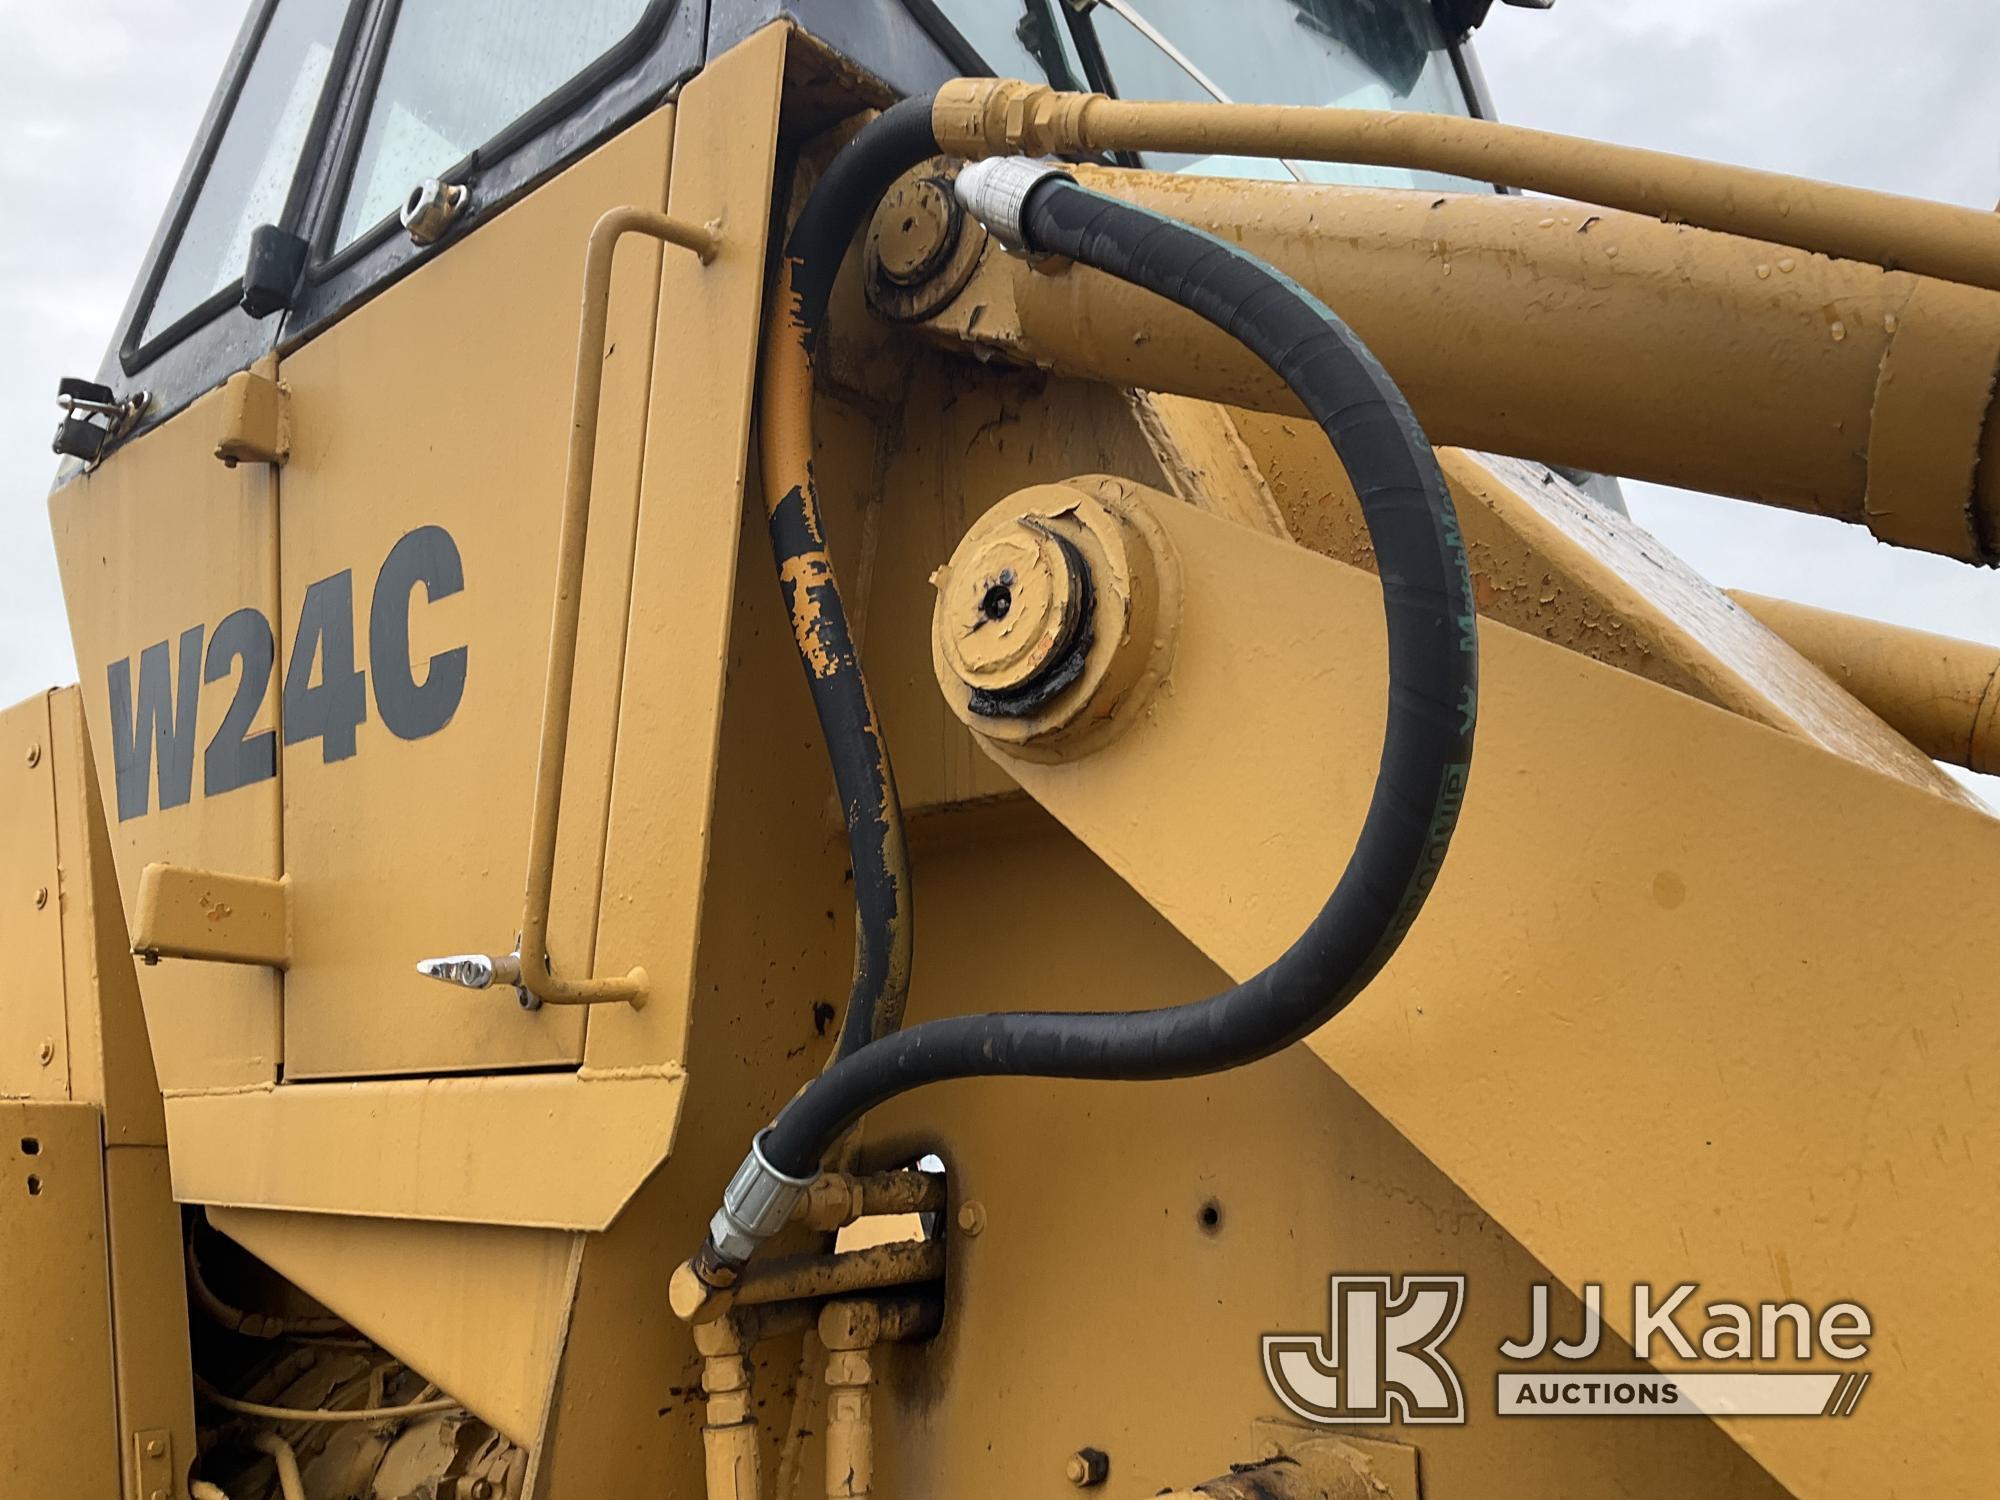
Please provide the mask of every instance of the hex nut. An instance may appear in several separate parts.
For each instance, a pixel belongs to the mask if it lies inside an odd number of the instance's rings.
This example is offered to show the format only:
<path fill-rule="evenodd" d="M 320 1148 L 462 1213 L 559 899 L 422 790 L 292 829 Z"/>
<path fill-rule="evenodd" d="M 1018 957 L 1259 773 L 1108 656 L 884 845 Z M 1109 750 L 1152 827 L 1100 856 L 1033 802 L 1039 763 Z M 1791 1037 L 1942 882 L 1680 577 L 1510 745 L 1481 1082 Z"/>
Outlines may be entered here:
<path fill-rule="evenodd" d="M 1072 1485 L 1081 1488 L 1102 1485 L 1108 1478 L 1110 1463 L 1108 1455 L 1101 1450 L 1091 1447 L 1084 1447 L 1071 1454 L 1066 1465 L 1066 1475 Z"/>

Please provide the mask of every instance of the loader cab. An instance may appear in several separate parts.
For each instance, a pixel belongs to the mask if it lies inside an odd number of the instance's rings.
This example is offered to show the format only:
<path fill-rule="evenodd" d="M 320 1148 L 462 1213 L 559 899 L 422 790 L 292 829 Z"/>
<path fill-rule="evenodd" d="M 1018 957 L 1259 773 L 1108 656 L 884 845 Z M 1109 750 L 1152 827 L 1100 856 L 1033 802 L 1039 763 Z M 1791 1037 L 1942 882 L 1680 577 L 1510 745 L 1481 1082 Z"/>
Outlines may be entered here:
<path fill-rule="evenodd" d="M 788 21 L 860 77 L 893 94 L 920 92 L 961 74 L 1016 76 L 1133 98 L 1206 99 L 1219 92 L 1241 100 L 1490 115 L 1461 0 L 1254 0 L 1224 8 L 1177 0 L 714 0 L 592 0 L 578 5 L 471 5 L 462 0 L 259 0 L 250 10 L 97 380 L 123 396 L 146 394 L 131 431 L 156 424 L 259 358 L 309 339 L 620 130 L 664 103 L 709 61 L 771 21 Z M 1176 157 L 1127 163 L 1193 173 L 1464 190 L 1478 184 L 1377 168 Z M 428 178 L 467 190 L 434 239 L 416 244 L 400 220 Z"/>
<path fill-rule="evenodd" d="M 844 115 L 972 73 L 1012 74 L 1123 94 L 1482 112 L 1476 69 L 1426 0 L 1254 0 L 1232 7 L 1140 0 L 586 0 L 557 7 L 525 0 L 260 0 L 251 10 L 98 380 L 139 410 L 102 455 L 66 466 L 49 501 L 91 732 L 128 909 L 149 864 L 285 883 L 289 946 L 281 963 L 162 962 L 142 976 L 148 1000 L 189 1021 L 161 1033 L 165 1086 L 193 1092 L 324 1081 L 579 1068 L 586 1060 L 586 1016 L 572 1007 L 523 1014 L 425 982 L 415 960 L 506 940 L 517 919 L 546 659 L 583 247 L 597 217 L 621 203 L 670 212 L 678 185 L 724 168 L 679 126 L 687 91 L 774 27 L 795 39 L 774 146 L 727 165 L 734 185 L 769 180 L 735 223 L 767 221 L 791 150 Z M 660 381 L 692 302 L 667 291 L 672 267 L 656 246 L 627 243 L 616 264 L 552 953 L 588 970 L 596 936 L 642 519 L 676 449 Z M 1210 175 L 1264 171 L 1247 161 L 1173 158 L 1144 164 Z M 1309 167 L 1310 180 L 1388 181 L 1384 174 Z M 1401 187 L 1473 187 L 1404 175 Z M 754 344 L 755 299 L 736 319 Z"/>

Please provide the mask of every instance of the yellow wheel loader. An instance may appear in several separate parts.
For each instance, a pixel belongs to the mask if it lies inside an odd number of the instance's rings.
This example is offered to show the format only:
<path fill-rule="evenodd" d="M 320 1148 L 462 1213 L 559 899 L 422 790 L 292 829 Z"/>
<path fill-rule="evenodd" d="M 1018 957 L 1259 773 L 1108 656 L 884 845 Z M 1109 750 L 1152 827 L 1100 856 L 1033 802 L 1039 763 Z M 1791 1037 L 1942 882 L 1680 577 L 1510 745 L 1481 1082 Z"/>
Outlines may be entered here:
<path fill-rule="evenodd" d="M 956 1500 L 1989 1495 L 2000 1463 L 1989 1393 L 2000 1366 L 2000 1018 L 1992 946 L 2000 822 L 1940 765 L 2000 771 L 2000 651 L 1715 588 L 1630 521 L 1617 475 L 1831 517 L 1972 566 L 2000 561 L 2000 216 L 1521 130 L 1495 121 L 1471 49 L 1479 24 L 1554 25 L 1465 0 L 508 0 L 261 0 L 248 19 L 103 369 L 62 383 L 51 517 L 81 681 L 0 714 L 5 1000 L 0 1006 L 0 1495 L 9 1500 Z"/>

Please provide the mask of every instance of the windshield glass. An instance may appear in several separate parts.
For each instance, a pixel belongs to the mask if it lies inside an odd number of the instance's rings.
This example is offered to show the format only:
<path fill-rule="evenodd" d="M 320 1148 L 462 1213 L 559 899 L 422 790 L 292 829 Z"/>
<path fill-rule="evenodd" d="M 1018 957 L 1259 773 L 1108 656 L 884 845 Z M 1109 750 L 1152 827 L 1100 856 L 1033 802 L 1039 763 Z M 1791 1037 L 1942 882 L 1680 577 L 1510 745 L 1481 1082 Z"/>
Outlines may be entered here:
<path fill-rule="evenodd" d="M 998 75 L 1047 80 L 1058 87 L 1092 89 L 1126 98 L 1201 101 L 1213 97 L 1174 58 L 1119 11 L 1133 12 L 1230 98 L 1242 102 L 1407 110 L 1464 115 L 1471 112 L 1451 56 L 1427 0 L 1160 0 L 1103 0 L 1080 8 L 1069 0 L 938 0 L 938 7 Z M 1488 192 L 1486 185 L 1434 174 L 1365 166 L 1295 163 L 1298 173 L 1316 182 Z M 1278 162 L 1232 157 L 1151 155 L 1140 164 L 1159 170 L 1226 176 L 1283 178 L 1293 175 Z"/>
<path fill-rule="evenodd" d="M 334 51 L 347 0 L 280 0 L 257 47 L 148 314 L 143 337 L 148 339 L 241 277 L 254 228 L 279 221 Z"/>
<path fill-rule="evenodd" d="M 558 7 L 539 0 L 401 0 L 334 243 L 341 248 L 396 210 L 417 182 L 453 167 L 609 50 L 638 26 L 652 0 L 568 0 Z"/>

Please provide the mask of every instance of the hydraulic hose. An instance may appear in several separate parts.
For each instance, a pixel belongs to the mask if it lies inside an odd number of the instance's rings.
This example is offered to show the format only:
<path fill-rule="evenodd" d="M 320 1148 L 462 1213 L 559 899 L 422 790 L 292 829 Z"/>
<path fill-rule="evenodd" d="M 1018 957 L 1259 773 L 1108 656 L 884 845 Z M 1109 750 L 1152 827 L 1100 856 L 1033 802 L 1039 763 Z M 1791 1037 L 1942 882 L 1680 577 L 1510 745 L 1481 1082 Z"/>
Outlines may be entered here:
<path fill-rule="evenodd" d="M 1194 1003 L 1130 1012 L 1000 1013 L 935 1020 L 884 1037 L 836 1062 L 795 1097 L 756 1142 L 732 1182 L 700 1254 L 684 1269 L 709 1286 L 726 1285 L 770 1223 L 811 1180 L 831 1143 L 866 1111 L 918 1086 L 955 1078 L 1006 1075 L 1115 1080 L 1169 1079 L 1220 1071 L 1261 1059 L 1306 1036 L 1337 1015 L 1385 964 L 1421 910 L 1454 831 L 1469 769 L 1477 693 L 1475 614 L 1463 545 L 1446 485 L 1424 433 L 1397 387 L 1349 328 L 1306 291 L 1247 252 L 1164 217 L 1084 189 L 1051 167 L 1000 158 L 965 169 L 957 190 L 1004 243 L 1073 260 L 1167 297 L 1238 338 L 1282 377 L 1326 433 L 1360 500 L 1383 583 L 1389 658 L 1388 719 L 1376 784 L 1354 851 L 1324 907 L 1285 953 L 1239 986 Z"/>
<path fill-rule="evenodd" d="M 867 216 L 897 177 L 937 153 L 929 97 L 906 99 L 870 121 L 835 158 L 813 190 L 786 243 L 778 288 L 767 322 L 761 381 L 760 446 L 762 485 L 779 580 L 828 751 L 848 837 L 857 915 L 855 968 L 834 1057 L 843 1058 L 899 1028 L 908 990 L 912 933 L 906 840 L 889 752 L 868 691 L 826 548 L 812 469 L 811 410 L 814 356 L 832 288 L 846 251 Z"/>

